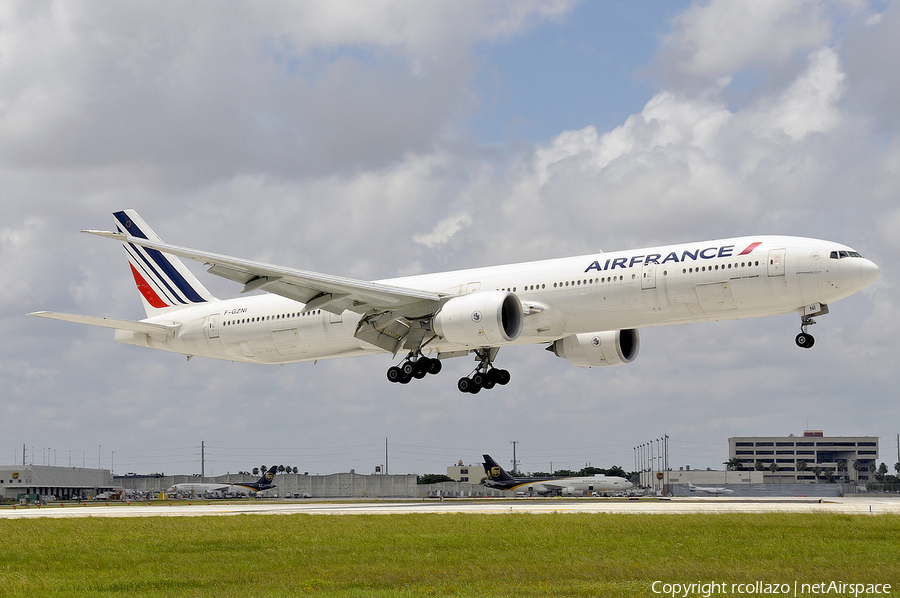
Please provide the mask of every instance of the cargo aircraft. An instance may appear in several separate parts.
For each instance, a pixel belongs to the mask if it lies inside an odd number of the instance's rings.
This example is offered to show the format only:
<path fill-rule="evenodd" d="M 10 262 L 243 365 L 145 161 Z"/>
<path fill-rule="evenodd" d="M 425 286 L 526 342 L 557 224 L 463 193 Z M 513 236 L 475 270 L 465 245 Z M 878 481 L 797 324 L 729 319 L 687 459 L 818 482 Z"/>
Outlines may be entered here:
<path fill-rule="evenodd" d="M 696 486 L 689 482 L 688 486 L 690 492 L 699 492 L 709 494 L 716 496 L 723 494 L 732 494 L 735 492 L 733 490 L 722 487 L 704 487 Z"/>
<path fill-rule="evenodd" d="M 509 383 L 509 371 L 493 367 L 500 348 L 514 345 L 545 344 L 548 351 L 580 368 L 628 365 L 639 355 L 639 328 L 798 313 L 801 327 L 795 344 L 808 349 L 815 341 L 806 329 L 836 301 L 864 289 L 879 277 L 879 267 L 851 248 L 835 242 L 787 236 L 740 237 L 413 276 L 370 282 L 259 262 L 164 243 L 133 209 L 114 213 L 117 231 L 82 231 L 122 242 L 148 317 L 138 321 L 40 311 L 30 315 L 112 328 L 117 342 L 196 356 L 261 364 L 278 364 L 382 353 L 406 356 L 386 371 L 389 381 L 404 384 L 440 371 L 443 359 L 474 354 L 477 366 L 457 383 L 459 391 L 474 393 Z M 266 291 L 223 301 L 213 297 L 178 258 L 203 262 L 211 273 L 241 284 L 243 292 Z"/>
<path fill-rule="evenodd" d="M 507 472 L 488 454 L 483 454 L 483 465 L 486 477 L 484 485 L 492 488 L 517 491 L 529 494 L 572 496 L 579 494 L 587 495 L 611 492 L 623 492 L 632 488 L 633 484 L 624 478 L 615 476 L 607 476 L 603 474 L 596 474 L 592 476 L 564 477 L 513 477 Z"/>
<path fill-rule="evenodd" d="M 276 487 L 272 482 L 278 466 L 272 466 L 254 483 L 216 483 L 184 482 L 175 484 L 167 489 L 167 494 L 175 494 L 196 496 L 214 493 L 226 495 L 247 495 Z"/>

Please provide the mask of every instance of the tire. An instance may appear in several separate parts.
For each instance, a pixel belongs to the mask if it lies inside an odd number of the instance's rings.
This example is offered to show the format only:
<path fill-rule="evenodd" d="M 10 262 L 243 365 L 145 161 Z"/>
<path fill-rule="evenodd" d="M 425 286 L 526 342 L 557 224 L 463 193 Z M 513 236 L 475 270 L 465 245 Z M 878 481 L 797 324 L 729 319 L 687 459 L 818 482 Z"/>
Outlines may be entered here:
<path fill-rule="evenodd" d="M 508 384 L 511 378 L 510 374 L 506 369 L 498 370 L 498 374 L 497 383 L 501 385 L 505 385 Z"/>
<path fill-rule="evenodd" d="M 472 381 L 468 378 L 464 377 L 459 379 L 458 384 L 458 390 L 461 392 L 466 393 L 470 392 L 470 388 L 472 387 Z"/>
<path fill-rule="evenodd" d="M 475 386 L 479 387 L 484 387 L 486 379 L 486 376 L 480 372 L 476 372 L 472 377 L 472 381 Z"/>
<path fill-rule="evenodd" d="M 813 336 L 807 333 L 799 333 L 796 338 L 795 341 L 798 347 L 805 348 L 811 348 L 814 344 L 815 340 Z"/>
<path fill-rule="evenodd" d="M 413 376 L 416 370 L 416 367 L 414 363 L 409 361 L 405 361 L 400 367 L 401 371 L 403 372 L 404 376 L 409 376 L 409 377 Z"/>
<path fill-rule="evenodd" d="M 394 383 L 398 383 L 403 376 L 401 369 L 395 366 L 393 366 L 387 369 L 387 378 L 390 382 Z"/>
<path fill-rule="evenodd" d="M 433 358 L 429 358 L 429 374 L 435 375 L 439 373 L 442 369 L 442 363 L 439 359 Z"/>

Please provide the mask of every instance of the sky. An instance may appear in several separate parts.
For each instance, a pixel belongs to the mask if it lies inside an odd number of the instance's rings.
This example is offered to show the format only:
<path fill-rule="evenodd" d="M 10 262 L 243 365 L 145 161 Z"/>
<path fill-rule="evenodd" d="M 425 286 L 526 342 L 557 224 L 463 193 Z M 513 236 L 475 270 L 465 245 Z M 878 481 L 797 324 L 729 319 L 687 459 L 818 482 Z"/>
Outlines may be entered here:
<path fill-rule="evenodd" d="M 730 436 L 803 434 L 804 429 L 881 438 L 879 461 L 894 465 L 900 422 L 896 255 L 900 248 L 900 44 L 900 4 L 879 1 L 611 2 L 468 0 L 273 3 L 140 1 L 118 4 L 21 0 L 0 4 L 0 379 L 0 464 L 28 463 L 113 468 L 116 473 L 200 473 L 201 442 L 208 476 L 279 463 L 311 473 L 372 472 L 387 459 L 389 473 L 441 473 L 457 461 L 477 465 L 485 451 L 509 466 L 514 442 L 521 471 L 619 466 L 634 470 L 636 446 L 669 436 L 669 466 L 723 469 Z M 849 245 L 881 266 L 881 277 L 871 288 L 836 303 L 813 329 L 815 348 L 797 349 L 798 315 L 644 329 L 637 361 L 617 368 L 576 368 L 538 345 L 503 349 L 495 364 L 511 371 L 511 384 L 475 395 L 460 394 L 455 382 L 474 367 L 469 357 L 446 361 L 442 373 L 405 386 L 387 382 L 388 355 L 269 367 L 209 360 L 115 344 L 110 330 L 27 317 L 38 309 L 140 320 L 144 313 L 120 245 L 78 231 L 113 228 L 112 212 L 132 207 L 169 243 L 363 280 L 743 235 L 784 234 L 827 239 Z M 236 297 L 241 287 L 189 265 L 217 298 Z"/>

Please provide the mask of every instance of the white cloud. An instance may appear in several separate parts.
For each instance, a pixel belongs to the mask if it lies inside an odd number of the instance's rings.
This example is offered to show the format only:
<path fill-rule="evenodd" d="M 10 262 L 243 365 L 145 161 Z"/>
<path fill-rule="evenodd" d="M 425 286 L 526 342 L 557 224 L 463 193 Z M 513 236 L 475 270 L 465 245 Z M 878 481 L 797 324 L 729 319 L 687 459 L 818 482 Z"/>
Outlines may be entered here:
<path fill-rule="evenodd" d="M 413 240 L 432 249 L 445 244 L 457 233 L 465 227 L 472 223 L 471 217 L 466 213 L 446 218 L 438 223 L 430 233 L 413 236 Z"/>
<path fill-rule="evenodd" d="M 791 59 L 798 52 L 805 53 L 827 41 L 832 33 L 824 2 L 795 0 L 764 0 L 737 3 L 726 0 L 714 0 L 703 4 L 696 4 L 673 19 L 673 32 L 664 38 L 660 55 L 671 62 L 677 72 L 693 78 L 710 79 L 725 75 L 733 75 L 748 66 L 780 65 Z"/>
<path fill-rule="evenodd" d="M 845 76 L 840 67 L 837 54 L 832 48 L 822 48 L 810 54 L 808 70 L 799 76 L 786 91 L 772 101 L 764 101 L 752 111 L 756 113 L 756 119 L 751 115 L 750 120 L 756 120 L 754 134 L 770 138 L 786 134 L 794 143 L 811 133 L 825 133 L 835 128 L 840 122 L 841 117 L 838 105 L 842 92 Z"/>

